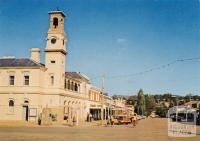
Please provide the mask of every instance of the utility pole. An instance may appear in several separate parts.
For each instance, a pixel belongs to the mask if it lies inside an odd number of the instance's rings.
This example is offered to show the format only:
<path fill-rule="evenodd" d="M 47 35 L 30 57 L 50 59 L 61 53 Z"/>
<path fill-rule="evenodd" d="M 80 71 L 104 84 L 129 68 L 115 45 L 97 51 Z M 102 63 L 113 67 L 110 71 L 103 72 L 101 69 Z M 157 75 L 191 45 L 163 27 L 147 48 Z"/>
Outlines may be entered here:
<path fill-rule="evenodd" d="M 103 106 L 104 104 L 104 87 L 105 79 L 105 75 L 103 75 L 102 78 L 102 93 L 101 106 L 101 125 L 103 125 L 103 121 L 104 115 L 103 116 L 104 110 Z"/>

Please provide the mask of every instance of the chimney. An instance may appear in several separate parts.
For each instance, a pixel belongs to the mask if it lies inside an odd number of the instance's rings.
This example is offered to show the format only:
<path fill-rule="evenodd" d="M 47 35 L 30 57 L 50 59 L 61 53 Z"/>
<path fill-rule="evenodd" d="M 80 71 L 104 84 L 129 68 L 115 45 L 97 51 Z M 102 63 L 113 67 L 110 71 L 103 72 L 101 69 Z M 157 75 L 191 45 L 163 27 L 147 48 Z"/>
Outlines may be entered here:
<path fill-rule="evenodd" d="M 38 48 L 32 48 L 31 51 L 31 59 L 38 63 L 40 63 L 40 49 Z"/>

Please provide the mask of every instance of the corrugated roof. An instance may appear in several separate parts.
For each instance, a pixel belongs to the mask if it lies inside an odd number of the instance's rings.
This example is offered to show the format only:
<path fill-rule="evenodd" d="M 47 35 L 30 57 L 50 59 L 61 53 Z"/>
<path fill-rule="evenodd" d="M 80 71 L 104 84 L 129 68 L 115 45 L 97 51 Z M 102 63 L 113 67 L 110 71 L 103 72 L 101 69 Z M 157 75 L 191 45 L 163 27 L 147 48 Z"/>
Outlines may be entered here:
<path fill-rule="evenodd" d="M 0 67 L 44 67 L 44 65 L 36 62 L 28 58 L 3 58 L 1 59 L 0 60 Z"/>
<path fill-rule="evenodd" d="M 85 79 L 83 80 L 89 81 L 88 78 L 84 77 L 84 76 L 77 72 L 65 72 L 65 76 L 73 79 L 80 79 L 78 80 L 83 79 Z"/>

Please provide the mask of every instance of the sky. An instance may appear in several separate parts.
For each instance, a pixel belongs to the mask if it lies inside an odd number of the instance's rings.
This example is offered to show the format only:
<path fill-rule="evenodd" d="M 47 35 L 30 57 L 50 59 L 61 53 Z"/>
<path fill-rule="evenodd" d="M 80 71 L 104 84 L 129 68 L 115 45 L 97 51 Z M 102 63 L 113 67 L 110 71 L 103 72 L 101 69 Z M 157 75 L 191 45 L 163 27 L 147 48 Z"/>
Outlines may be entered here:
<path fill-rule="evenodd" d="M 91 83 L 100 88 L 102 87 L 102 75 L 106 76 L 104 86 L 106 92 L 110 95 L 118 94 L 119 95 L 134 95 L 142 88 L 144 93 L 155 94 L 172 93 L 178 95 L 184 95 L 190 93 L 196 95 L 200 95 L 200 59 L 181 61 L 176 62 L 170 66 L 144 73 L 139 73 L 157 67 L 164 65 L 179 59 L 196 58 L 200 57 L 200 0 L 83 0 L 0 0 L 0 56 L 14 56 L 20 58 L 30 58 L 30 48 L 37 47 L 44 51 L 46 45 L 46 34 L 49 27 L 49 19 L 48 12 L 58 8 L 67 14 L 65 21 L 65 30 L 67 34 L 67 47 L 68 53 L 67 57 L 66 70 L 80 72 L 85 74 L 91 79 Z M 44 52 L 42 53 L 42 62 L 44 62 Z"/>

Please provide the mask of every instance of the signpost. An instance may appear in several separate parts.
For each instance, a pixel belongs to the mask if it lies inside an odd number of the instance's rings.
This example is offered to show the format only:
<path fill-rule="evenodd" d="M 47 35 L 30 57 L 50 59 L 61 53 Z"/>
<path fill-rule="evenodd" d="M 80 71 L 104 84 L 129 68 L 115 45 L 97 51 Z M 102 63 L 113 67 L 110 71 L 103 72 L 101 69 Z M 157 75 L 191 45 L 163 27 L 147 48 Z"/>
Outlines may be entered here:
<path fill-rule="evenodd" d="M 30 108 L 29 111 L 29 117 L 37 117 L 37 108 Z"/>

